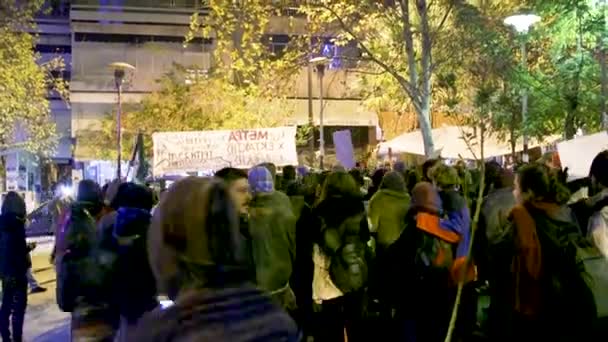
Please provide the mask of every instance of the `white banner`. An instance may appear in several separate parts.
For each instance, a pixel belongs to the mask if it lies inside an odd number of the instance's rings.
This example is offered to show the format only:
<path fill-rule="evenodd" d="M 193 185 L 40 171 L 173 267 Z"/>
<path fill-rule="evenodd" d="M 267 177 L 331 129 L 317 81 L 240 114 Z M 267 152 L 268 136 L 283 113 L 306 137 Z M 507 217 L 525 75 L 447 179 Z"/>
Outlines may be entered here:
<path fill-rule="evenodd" d="M 589 176 L 590 167 L 593 160 L 601 151 L 608 149 L 608 134 L 605 132 L 601 132 L 596 134 L 575 138 L 575 139 L 558 143 L 557 147 L 561 164 L 563 168 L 568 168 L 568 172 L 569 180 L 574 180 L 587 177 Z"/>
<path fill-rule="evenodd" d="M 291 127 L 284 127 L 253 129 L 183 132 L 163 132 L 153 134 L 154 155 L 153 172 L 155 176 L 201 171 L 218 170 L 224 167 L 249 168 L 264 162 L 271 162 L 278 166 L 297 165 L 298 161 L 296 149 L 296 126 Z"/>

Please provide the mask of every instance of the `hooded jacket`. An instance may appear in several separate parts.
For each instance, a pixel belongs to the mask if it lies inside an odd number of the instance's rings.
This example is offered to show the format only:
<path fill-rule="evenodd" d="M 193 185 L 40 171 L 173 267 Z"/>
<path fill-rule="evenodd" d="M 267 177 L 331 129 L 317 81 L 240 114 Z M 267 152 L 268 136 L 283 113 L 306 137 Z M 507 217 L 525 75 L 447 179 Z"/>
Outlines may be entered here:
<path fill-rule="evenodd" d="M 174 305 L 166 309 L 158 309 L 148 314 L 140 321 L 132 339 L 134 341 L 160 342 L 164 341 L 187 342 L 202 342 L 206 341 L 229 342 L 251 342 L 255 341 L 274 342 L 300 342 L 300 335 L 295 324 L 287 314 L 277 306 L 272 303 L 269 297 L 251 286 L 244 286 L 234 288 L 196 290 L 178 297 Z"/>
<path fill-rule="evenodd" d="M 155 279 L 148 260 L 147 247 L 147 238 L 150 221 L 150 215 L 148 211 L 136 208 L 123 208 L 118 209 L 113 227 L 112 234 L 115 245 L 117 256 L 113 272 L 113 278 L 115 301 L 122 316 L 126 317 L 129 322 L 133 323 L 146 312 L 152 310 L 158 305 Z"/>
<path fill-rule="evenodd" d="M 261 289 L 272 292 L 280 289 L 286 286 L 291 276 L 296 253 L 295 244 L 295 233 L 296 219 L 292 211 L 290 202 L 287 196 L 277 191 L 273 191 L 269 193 L 257 193 L 249 204 L 249 229 L 252 239 L 252 253 L 256 269 L 257 284 Z"/>
<path fill-rule="evenodd" d="M 377 234 L 378 243 L 381 247 L 386 248 L 398 239 L 405 226 L 405 218 L 410 205 L 410 197 L 406 191 L 405 183 L 399 174 L 395 172 L 389 172 L 384 179 L 381 188 L 372 197 L 369 204 L 369 216 L 372 228 Z M 398 178 L 392 182 L 391 178 Z"/>
<path fill-rule="evenodd" d="M 27 269 L 31 267 L 31 262 L 28 256 L 29 251 L 26 244 L 25 227 L 25 220 L 12 213 L 8 213 L 0 216 L 0 278 L 7 278 L 20 277 L 25 276 Z"/>

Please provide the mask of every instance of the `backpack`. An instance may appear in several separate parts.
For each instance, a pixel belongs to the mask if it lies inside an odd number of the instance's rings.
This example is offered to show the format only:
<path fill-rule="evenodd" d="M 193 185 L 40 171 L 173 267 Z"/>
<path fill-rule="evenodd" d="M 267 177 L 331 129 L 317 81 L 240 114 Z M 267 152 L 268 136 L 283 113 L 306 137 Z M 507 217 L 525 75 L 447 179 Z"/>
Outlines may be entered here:
<path fill-rule="evenodd" d="M 415 262 L 415 268 L 419 279 L 433 283 L 443 283 L 447 285 L 457 285 L 462 274 L 461 271 L 465 264 L 465 258 L 457 258 L 456 252 L 461 236 L 455 232 L 445 229 L 440 226 L 440 218 L 436 215 L 423 212 L 418 212 L 415 219 L 416 227 L 419 232 L 416 245 Z M 475 266 L 469 264 L 465 273 L 465 282 L 470 282 L 476 278 Z"/>
<path fill-rule="evenodd" d="M 369 251 L 367 245 L 359 239 L 358 235 L 353 233 L 356 228 L 357 232 L 362 221 L 366 216 L 362 213 L 347 218 L 341 222 L 340 226 L 336 228 L 326 226 L 324 220 L 322 230 L 325 249 L 330 251 L 329 255 L 331 260 L 330 263 L 329 273 L 332 281 L 337 288 L 345 294 L 362 289 L 367 283 L 369 270 L 368 267 Z"/>
<path fill-rule="evenodd" d="M 547 274 L 550 291 L 548 301 L 551 305 L 551 314 L 557 316 L 556 324 L 562 323 L 571 325 L 577 334 L 591 330 L 606 325 L 608 321 L 608 259 L 586 238 L 581 235 L 574 224 L 563 225 L 556 227 L 550 219 L 538 218 L 537 223 L 539 239 L 543 253 L 543 262 L 549 262 Z"/>
<path fill-rule="evenodd" d="M 65 312 L 72 312 L 76 306 L 78 298 L 87 295 L 95 296 L 99 295 L 98 289 L 102 287 L 104 273 L 98 261 L 97 248 L 96 223 L 95 219 L 84 205 L 78 203 L 73 205 L 60 232 L 59 238 L 66 249 L 64 255 L 57 262 L 57 277 L 56 298 L 59 308 Z"/>

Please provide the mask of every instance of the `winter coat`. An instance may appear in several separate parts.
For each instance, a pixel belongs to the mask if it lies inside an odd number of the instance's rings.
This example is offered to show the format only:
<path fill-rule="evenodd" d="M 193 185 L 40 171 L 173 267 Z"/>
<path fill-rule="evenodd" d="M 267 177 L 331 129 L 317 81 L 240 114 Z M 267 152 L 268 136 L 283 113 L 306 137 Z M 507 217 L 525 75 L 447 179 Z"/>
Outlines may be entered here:
<path fill-rule="evenodd" d="M 251 286 L 242 286 L 235 288 L 209 289 L 195 290 L 179 296 L 174 306 L 164 309 L 158 309 L 144 316 L 133 335 L 132 341 L 159 342 L 163 341 L 186 342 L 204 342 L 208 341 L 221 342 L 299 342 L 300 338 L 297 327 L 288 314 L 272 303 L 268 296 Z"/>
<path fill-rule="evenodd" d="M 590 199 L 590 206 L 593 211 L 588 223 L 587 234 L 602 253 L 608 258 L 608 188 Z"/>
<path fill-rule="evenodd" d="M 389 189 L 381 189 L 374 194 L 370 201 L 368 210 L 372 228 L 377 234 L 378 243 L 381 247 L 386 248 L 398 239 L 405 226 L 405 219 L 410 203 L 410 198 L 407 193 Z"/>
<path fill-rule="evenodd" d="M 270 193 L 260 193 L 253 198 L 249 206 L 249 230 L 252 240 L 252 253 L 256 268 L 257 285 L 262 289 L 271 292 L 283 288 L 287 285 L 291 275 L 296 254 L 295 239 L 295 230 L 296 220 L 291 208 L 289 198 L 281 192 L 274 191 Z"/>
<path fill-rule="evenodd" d="M 122 316 L 130 323 L 136 322 L 144 313 L 153 309 L 158 305 L 155 279 L 148 260 L 147 247 L 147 238 L 150 221 L 150 212 L 135 208 L 119 208 L 117 212 L 113 215 L 115 219 L 112 225 L 103 227 L 100 233 L 104 236 L 111 236 L 112 249 L 107 252 L 113 253 L 116 258 L 110 271 L 112 275 L 113 301 Z"/>
<path fill-rule="evenodd" d="M 26 243 L 25 228 L 25 219 L 11 213 L 0 215 L 0 277 L 3 279 L 8 278 L 23 277 L 31 266 L 31 260 L 29 257 L 29 250 Z"/>

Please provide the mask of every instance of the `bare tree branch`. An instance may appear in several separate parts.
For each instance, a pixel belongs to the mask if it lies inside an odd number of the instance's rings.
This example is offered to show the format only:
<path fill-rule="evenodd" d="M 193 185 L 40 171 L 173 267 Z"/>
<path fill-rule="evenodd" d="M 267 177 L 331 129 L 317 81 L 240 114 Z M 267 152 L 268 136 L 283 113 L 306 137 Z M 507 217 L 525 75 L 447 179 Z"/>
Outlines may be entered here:
<path fill-rule="evenodd" d="M 323 4 L 322 7 L 329 11 L 332 15 L 338 22 L 341 28 L 355 40 L 359 46 L 368 56 L 368 58 L 377 64 L 383 69 L 394 77 L 399 83 L 410 97 L 413 101 L 417 102 L 418 100 L 417 92 L 415 88 L 415 84 L 407 80 L 394 69 L 377 57 L 372 52 L 354 32 L 348 26 L 344 20 L 335 10 L 328 5 Z"/>

